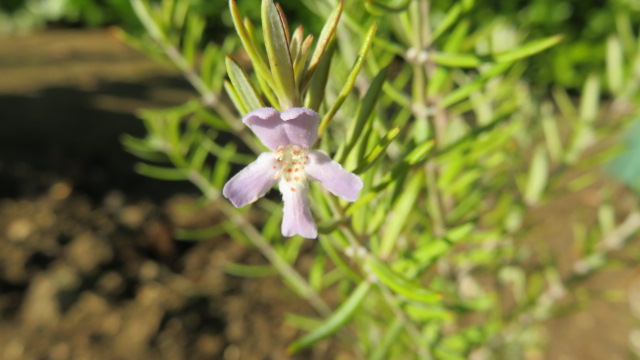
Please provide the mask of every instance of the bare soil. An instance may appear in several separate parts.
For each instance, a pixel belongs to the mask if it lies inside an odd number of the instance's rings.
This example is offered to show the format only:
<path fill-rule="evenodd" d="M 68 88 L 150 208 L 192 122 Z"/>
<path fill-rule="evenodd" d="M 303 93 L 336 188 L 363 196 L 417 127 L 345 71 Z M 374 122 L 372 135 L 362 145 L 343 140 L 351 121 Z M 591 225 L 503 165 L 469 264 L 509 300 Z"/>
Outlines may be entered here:
<path fill-rule="evenodd" d="M 197 242 L 175 242 L 172 235 L 176 228 L 196 228 L 214 225 L 221 217 L 210 209 L 193 206 L 199 195 L 190 185 L 149 180 L 132 172 L 135 159 L 123 151 L 118 139 L 122 133 L 142 134 L 143 128 L 134 114 L 139 109 L 177 105 L 196 95 L 173 69 L 160 66 L 114 40 L 107 31 L 54 30 L 21 37 L 0 39 L 0 116 L 4 127 L 0 133 L 0 360 L 54 359 L 289 359 L 284 349 L 299 333 L 282 321 L 288 311 L 313 314 L 309 308 L 284 288 L 277 278 L 246 279 L 226 275 L 223 270 L 226 262 L 265 263 L 257 253 L 223 237 Z M 297 358 L 333 358 L 337 351 L 324 345 Z"/>

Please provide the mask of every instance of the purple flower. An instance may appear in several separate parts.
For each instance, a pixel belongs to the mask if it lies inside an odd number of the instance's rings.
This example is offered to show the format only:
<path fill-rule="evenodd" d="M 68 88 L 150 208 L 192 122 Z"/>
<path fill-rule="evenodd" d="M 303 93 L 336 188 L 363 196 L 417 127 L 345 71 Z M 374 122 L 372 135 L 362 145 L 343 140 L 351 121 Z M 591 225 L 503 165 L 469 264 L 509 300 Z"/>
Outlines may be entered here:
<path fill-rule="evenodd" d="M 281 229 L 283 236 L 301 235 L 306 238 L 317 238 L 317 228 L 311 214 L 307 192 L 308 179 L 319 182 L 332 193 L 348 201 L 355 201 L 363 185 L 361 179 L 353 173 L 347 171 L 329 158 L 324 151 L 309 149 L 317 139 L 319 118 L 317 113 L 307 108 L 293 108 L 281 113 L 272 108 L 261 108 L 248 113 L 242 120 L 272 152 L 263 153 L 258 156 L 257 160 L 247 166 L 227 182 L 223 189 L 223 195 L 231 201 L 233 205 L 239 208 L 255 201 L 266 194 L 278 182 L 284 200 L 283 219 Z"/>

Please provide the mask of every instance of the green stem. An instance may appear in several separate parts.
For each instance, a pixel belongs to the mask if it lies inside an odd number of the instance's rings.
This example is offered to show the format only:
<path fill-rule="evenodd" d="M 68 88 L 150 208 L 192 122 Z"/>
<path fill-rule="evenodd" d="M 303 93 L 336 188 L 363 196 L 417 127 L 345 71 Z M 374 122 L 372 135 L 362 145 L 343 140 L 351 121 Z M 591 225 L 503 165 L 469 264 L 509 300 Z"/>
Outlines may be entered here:
<path fill-rule="evenodd" d="M 376 283 L 381 290 L 387 304 L 396 317 L 402 321 L 403 326 L 407 332 L 413 339 L 416 346 L 423 343 L 424 341 L 418 328 L 407 316 L 400 305 L 400 301 L 394 293 L 379 281 Z M 355 253 L 362 251 L 362 255 L 357 259 L 357 263 L 361 270 L 365 274 L 369 274 L 370 272 L 367 268 L 367 264 L 366 259 L 374 256 L 358 242 L 358 236 L 349 224 L 343 228 L 344 233 Z M 431 359 L 431 355 L 425 348 L 419 347 L 417 352 L 421 359 Z M 345 211 L 338 206 L 338 210 L 342 213 Z M 334 205 L 338 200 L 333 199 Z"/>
<path fill-rule="evenodd" d="M 245 234 L 248 239 L 276 269 L 299 295 L 311 304 L 318 313 L 324 316 L 328 316 L 331 312 L 329 307 L 298 272 L 277 252 L 251 223 L 226 201 L 220 198 L 220 191 L 213 186 L 200 172 L 192 171 L 189 175 L 189 179 L 203 194 L 208 200 L 215 204 L 236 227 Z M 188 163 L 181 155 L 170 146 L 168 146 L 167 154 L 177 168 L 188 168 Z"/>

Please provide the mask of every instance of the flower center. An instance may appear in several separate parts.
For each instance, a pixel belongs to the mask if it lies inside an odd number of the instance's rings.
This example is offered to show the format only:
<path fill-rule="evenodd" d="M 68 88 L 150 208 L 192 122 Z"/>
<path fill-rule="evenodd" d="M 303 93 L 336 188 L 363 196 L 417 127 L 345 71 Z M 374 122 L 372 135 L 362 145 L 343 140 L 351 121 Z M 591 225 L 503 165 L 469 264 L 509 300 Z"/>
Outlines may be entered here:
<path fill-rule="evenodd" d="M 309 160 L 306 149 L 298 145 L 292 144 L 293 145 L 281 146 L 273 153 L 278 163 L 274 168 L 277 170 L 275 177 L 280 179 L 280 185 L 281 191 L 289 190 L 294 192 L 302 188 L 306 185 L 306 176 L 305 167 L 308 163 Z"/>

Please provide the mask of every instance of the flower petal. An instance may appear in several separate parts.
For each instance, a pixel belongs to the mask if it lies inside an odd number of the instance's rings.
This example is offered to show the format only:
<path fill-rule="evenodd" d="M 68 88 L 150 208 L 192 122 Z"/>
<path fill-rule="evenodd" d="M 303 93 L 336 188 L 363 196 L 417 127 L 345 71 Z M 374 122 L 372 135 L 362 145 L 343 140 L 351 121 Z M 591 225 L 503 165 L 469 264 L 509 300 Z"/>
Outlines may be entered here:
<path fill-rule="evenodd" d="M 272 150 L 276 150 L 280 146 L 285 146 L 290 143 L 285 131 L 282 120 L 278 111 L 273 108 L 266 107 L 255 110 L 247 114 L 243 117 L 242 122 L 248 126 L 258 137 L 262 142 L 265 145 Z"/>
<path fill-rule="evenodd" d="M 296 234 L 306 238 L 312 239 L 317 237 L 317 227 L 311 214 L 309 206 L 309 200 L 306 187 L 290 188 L 281 186 L 281 190 L 284 203 L 283 214 L 283 218 L 281 227 L 282 235 L 288 237 L 296 235 Z"/>
<path fill-rule="evenodd" d="M 320 183 L 332 193 L 350 202 L 357 200 L 359 193 L 363 186 L 362 180 L 356 175 L 346 170 L 339 164 L 329 158 L 327 154 L 319 150 L 315 150 L 308 153 L 309 159 L 309 163 L 305 168 L 308 176 L 312 179 Z"/>
<path fill-rule="evenodd" d="M 262 153 L 256 160 L 244 168 L 226 183 L 223 189 L 223 195 L 230 200 L 235 207 L 239 208 L 255 201 L 266 194 L 277 181 L 275 177 L 276 171 L 275 167 L 277 163 L 273 153 Z"/>
<path fill-rule="evenodd" d="M 295 144 L 303 147 L 307 149 L 310 148 L 317 139 L 317 135 L 319 124 L 319 115 L 314 111 L 307 108 L 292 108 L 281 113 L 280 116 L 285 123 L 285 132 L 291 144 Z"/>

